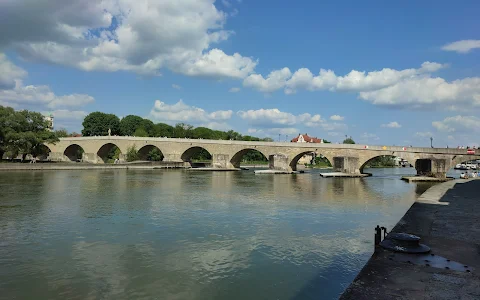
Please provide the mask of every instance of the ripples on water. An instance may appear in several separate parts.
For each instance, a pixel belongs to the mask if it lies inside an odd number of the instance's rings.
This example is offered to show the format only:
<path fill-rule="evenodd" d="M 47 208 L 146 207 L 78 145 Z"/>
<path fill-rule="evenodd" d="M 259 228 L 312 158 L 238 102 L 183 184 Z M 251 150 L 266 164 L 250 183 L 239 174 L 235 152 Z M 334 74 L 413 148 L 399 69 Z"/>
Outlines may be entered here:
<path fill-rule="evenodd" d="M 401 175 L 413 173 L 411 169 L 370 169 L 374 177 L 359 179 L 326 179 L 319 176 L 317 171 L 296 175 L 256 175 L 251 172 L 204 172 L 177 170 L 141 170 L 4 172 L 0 173 L 0 299 L 336 299 L 367 261 L 373 249 L 373 228 L 378 224 L 391 228 L 403 215 L 413 202 L 429 186 L 408 184 L 398 179 Z"/>

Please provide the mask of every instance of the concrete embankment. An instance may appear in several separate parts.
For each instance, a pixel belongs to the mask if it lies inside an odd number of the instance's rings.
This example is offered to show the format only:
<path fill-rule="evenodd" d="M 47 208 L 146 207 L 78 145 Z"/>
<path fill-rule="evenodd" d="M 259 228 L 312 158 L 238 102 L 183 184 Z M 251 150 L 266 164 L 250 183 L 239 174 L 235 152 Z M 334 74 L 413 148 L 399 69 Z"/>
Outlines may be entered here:
<path fill-rule="evenodd" d="M 120 164 L 99 164 L 77 163 L 37 163 L 33 164 L 27 163 L 0 163 L 0 171 L 9 171 L 32 170 L 84 170 L 107 169 L 159 169 L 182 168 L 186 168 L 185 163 L 165 162 L 166 163 L 142 163 Z"/>
<path fill-rule="evenodd" d="M 341 296 L 340 299 L 439 299 L 480 299 L 480 180 L 454 180 L 436 185 L 425 192 L 413 205 L 393 229 L 392 232 L 403 232 L 413 234 L 421 237 L 421 243 L 428 245 L 431 249 L 431 255 L 438 257 L 445 258 L 445 264 L 456 262 L 461 263 L 465 270 L 455 270 L 445 267 L 433 267 L 426 263 L 420 263 L 404 262 L 392 259 L 392 252 L 379 248 L 364 267 L 353 282 Z"/>

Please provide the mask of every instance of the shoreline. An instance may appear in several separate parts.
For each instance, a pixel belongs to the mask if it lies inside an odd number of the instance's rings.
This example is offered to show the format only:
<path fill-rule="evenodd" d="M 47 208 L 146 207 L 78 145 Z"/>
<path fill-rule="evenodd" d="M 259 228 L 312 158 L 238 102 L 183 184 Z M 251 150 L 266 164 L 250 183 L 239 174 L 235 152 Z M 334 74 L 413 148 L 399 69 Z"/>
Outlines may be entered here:
<path fill-rule="evenodd" d="M 16 171 L 39 170 L 46 170 L 44 171 L 53 170 L 95 170 L 118 169 L 187 169 L 183 163 L 178 163 L 172 162 L 170 163 L 164 163 L 160 164 L 156 163 L 142 163 L 120 164 L 98 164 L 76 163 L 37 163 L 33 164 L 29 163 L 0 163 L 0 171 Z"/>
<path fill-rule="evenodd" d="M 480 277 L 478 273 L 480 269 L 480 231 L 478 227 L 480 212 L 480 206 L 477 195 L 480 185 L 480 180 L 476 179 L 462 180 L 458 179 L 438 184 L 430 188 L 419 197 L 390 232 L 403 232 L 420 236 L 422 243 L 430 247 L 433 254 L 456 262 L 474 270 L 470 273 L 451 270 L 447 268 L 440 268 L 423 265 L 392 260 L 392 252 L 378 247 L 371 257 L 353 281 L 339 298 L 344 300 L 349 299 L 361 300 L 366 299 L 451 299 L 467 297 L 473 299 L 479 296 L 480 284 Z M 414 254 L 409 254 L 412 258 L 415 262 Z M 374 234 L 372 227 L 372 240 Z"/>

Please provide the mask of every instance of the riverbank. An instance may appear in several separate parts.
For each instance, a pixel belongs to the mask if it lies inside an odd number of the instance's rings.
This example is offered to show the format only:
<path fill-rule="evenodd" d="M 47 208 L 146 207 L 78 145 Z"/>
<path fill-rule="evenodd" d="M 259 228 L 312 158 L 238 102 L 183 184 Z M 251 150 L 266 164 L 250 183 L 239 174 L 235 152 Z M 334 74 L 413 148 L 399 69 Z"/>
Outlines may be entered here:
<path fill-rule="evenodd" d="M 431 253 L 448 259 L 453 262 L 458 262 L 473 270 L 472 272 L 462 272 L 444 268 L 436 268 L 424 265 L 419 265 L 397 261 L 391 259 L 392 252 L 379 248 L 373 255 L 352 283 L 341 296 L 340 299 L 447 299 L 480 299 L 480 222 L 480 204 L 479 200 L 480 180 L 455 180 L 436 185 L 422 194 L 393 229 L 392 232 L 403 232 L 413 234 L 421 237 L 421 242 L 431 247 Z"/>

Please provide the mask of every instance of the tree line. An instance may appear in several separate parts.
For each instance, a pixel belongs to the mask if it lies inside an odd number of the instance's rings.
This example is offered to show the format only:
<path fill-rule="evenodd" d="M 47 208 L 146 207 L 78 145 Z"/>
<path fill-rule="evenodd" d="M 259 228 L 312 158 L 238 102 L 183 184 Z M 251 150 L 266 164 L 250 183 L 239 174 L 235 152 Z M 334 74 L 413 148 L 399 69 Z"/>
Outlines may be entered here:
<path fill-rule="evenodd" d="M 101 112 L 93 112 L 86 116 L 82 124 L 83 125 L 82 136 L 107 136 L 110 129 L 111 135 L 145 137 L 157 137 L 180 138 L 205 139 L 222 140 L 262 141 L 272 142 L 272 138 L 260 138 L 248 135 L 244 135 L 232 130 L 227 131 L 215 130 L 204 127 L 197 127 L 184 123 L 178 123 L 173 126 L 163 123 L 154 123 L 150 120 L 134 115 L 129 115 L 121 119 L 115 115 Z"/>

